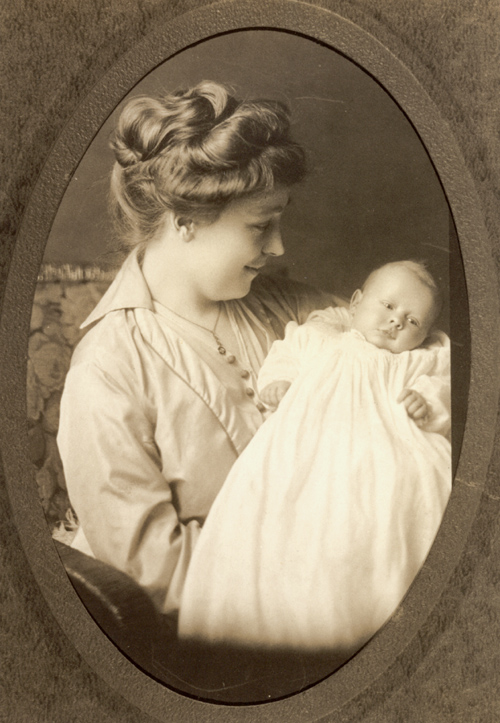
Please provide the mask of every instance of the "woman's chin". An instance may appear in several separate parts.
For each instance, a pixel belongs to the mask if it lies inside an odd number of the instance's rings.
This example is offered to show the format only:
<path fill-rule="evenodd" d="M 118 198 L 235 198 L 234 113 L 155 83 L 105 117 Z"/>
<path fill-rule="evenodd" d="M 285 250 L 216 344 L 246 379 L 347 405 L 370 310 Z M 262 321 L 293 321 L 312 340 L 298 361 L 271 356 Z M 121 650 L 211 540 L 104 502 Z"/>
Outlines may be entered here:
<path fill-rule="evenodd" d="M 252 269 L 248 269 L 245 267 L 243 276 L 232 298 L 242 298 L 246 296 L 250 291 L 253 280 L 258 276 L 258 271 Z"/>
<path fill-rule="evenodd" d="M 244 269 L 245 273 L 252 278 L 254 278 L 259 274 L 259 270 L 255 268 L 249 266 L 245 266 Z"/>
<path fill-rule="evenodd" d="M 233 279 L 232 283 L 227 285 L 224 291 L 218 291 L 214 289 L 210 295 L 210 298 L 219 301 L 227 301 L 244 298 L 250 292 L 252 283 L 259 273 L 258 271 L 245 266 L 243 271 L 240 275 L 237 280 Z"/>
<path fill-rule="evenodd" d="M 236 287 L 225 293 L 217 295 L 217 301 L 230 301 L 244 298 L 248 295 L 251 289 L 252 278 L 245 283 L 240 284 Z"/>

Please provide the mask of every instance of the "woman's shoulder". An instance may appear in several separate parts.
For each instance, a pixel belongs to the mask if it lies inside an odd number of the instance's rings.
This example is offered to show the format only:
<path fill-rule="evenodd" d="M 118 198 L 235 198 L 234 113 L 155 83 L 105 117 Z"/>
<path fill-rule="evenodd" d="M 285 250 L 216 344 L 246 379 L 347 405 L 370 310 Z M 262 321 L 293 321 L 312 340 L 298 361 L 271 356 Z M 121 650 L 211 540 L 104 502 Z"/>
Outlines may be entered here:
<path fill-rule="evenodd" d="M 433 330 L 425 341 L 423 345 L 407 353 L 410 357 L 415 365 L 414 369 L 419 369 L 422 374 L 441 375 L 444 377 L 449 377 L 450 371 L 450 340 L 448 336 L 445 332 L 438 330 Z"/>
<path fill-rule="evenodd" d="M 450 354 L 450 339 L 445 332 L 437 329 L 433 329 L 422 346 L 413 351 L 427 352 L 434 355 L 445 356 Z"/>
<path fill-rule="evenodd" d="M 120 367 L 129 366 L 132 358 L 136 354 L 137 340 L 137 324 L 133 310 L 119 309 L 108 313 L 89 328 L 74 350 L 71 363 L 72 368 L 83 365 L 99 367 L 105 370 L 113 371 Z"/>
<path fill-rule="evenodd" d="M 450 349 L 450 339 L 448 335 L 443 331 L 438 329 L 434 329 L 431 333 L 428 338 L 428 346 L 437 348 Z"/>

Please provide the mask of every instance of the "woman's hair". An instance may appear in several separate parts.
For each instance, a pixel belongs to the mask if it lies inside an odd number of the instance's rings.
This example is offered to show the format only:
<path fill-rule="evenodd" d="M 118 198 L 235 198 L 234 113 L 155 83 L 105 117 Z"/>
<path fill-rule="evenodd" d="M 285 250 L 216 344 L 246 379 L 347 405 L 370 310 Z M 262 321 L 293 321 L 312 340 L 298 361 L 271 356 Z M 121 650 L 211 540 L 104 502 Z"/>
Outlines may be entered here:
<path fill-rule="evenodd" d="M 441 292 L 434 278 L 428 269 L 424 261 L 414 260 L 401 260 L 387 263 L 371 272 L 364 282 L 362 289 L 364 290 L 370 281 L 379 271 L 394 268 L 403 268 L 411 272 L 419 279 L 421 283 L 429 289 L 432 295 L 434 304 L 433 323 L 436 321 L 442 310 L 443 304 L 443 300 Z"/>
<path fill-rule="evenodd" d="M 111 203 L 122 241 L 129 247 L 150 240 L 160 229 L 167 211 L 198 220 L 215 221 L 228 203 L 232 200 L 271 189 L 277 185 L 290 186 L 302 180 L 306 172 L 304 151 L 290 136 L 290 120 L 288 108 L 278 101 L 260 100 L 238 100 L 224 85 L 206 81 L 189 90 L 180 90 L 159 98 L 137 97 L 130 101 L 122 112 L 111 141 L 116 158 L 111 181 Z"/>

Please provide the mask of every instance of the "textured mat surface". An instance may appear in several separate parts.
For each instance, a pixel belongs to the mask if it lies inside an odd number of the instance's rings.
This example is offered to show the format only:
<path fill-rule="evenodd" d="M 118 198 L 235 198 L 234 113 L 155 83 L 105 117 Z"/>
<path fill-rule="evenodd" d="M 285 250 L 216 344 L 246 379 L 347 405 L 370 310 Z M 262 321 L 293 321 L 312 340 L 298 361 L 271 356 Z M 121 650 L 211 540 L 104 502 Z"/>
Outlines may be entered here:
<path fill-rule="evenodd" d="M 0 9 L 1 50 L 3 86 L 1 110 L 1 195 L 3 210 L 0 281 L 5 282 L 20 220 L 35 181 L 63 125 L 107 69 L 145 35 L 182 12 L 206 4 L 201 0 L 182 2 L 158 0 L 38 0 L 19 0 Z M 341 722 L 404 723 L 486 723 L 500 719 L 500 592 L 499 587 L 500 541 L 498 533 L 500 458 L 498 443 L 491 462 L 486 489 L 470 542 L 451 583 L 423 629 L 392 667 L 330 719 Z M 498 267 L 500 227 L 498 196 L 500 169 L 500 6 L 496 0 L 331 0 L 316 4 L 332 9 L 373 34 L 412 70 L 451 126 L 478 191 L 496 251 L 492 260 Z M 3 485 L 1 489 L 2 517 L 0 536 L 2 575 L 0 582 L 1 616 L 0 720 L 11 723 L 134 722 L 154 720 L 113 691 L 82 659 L 62 633 L 38 589 L 21 548 Z"/>

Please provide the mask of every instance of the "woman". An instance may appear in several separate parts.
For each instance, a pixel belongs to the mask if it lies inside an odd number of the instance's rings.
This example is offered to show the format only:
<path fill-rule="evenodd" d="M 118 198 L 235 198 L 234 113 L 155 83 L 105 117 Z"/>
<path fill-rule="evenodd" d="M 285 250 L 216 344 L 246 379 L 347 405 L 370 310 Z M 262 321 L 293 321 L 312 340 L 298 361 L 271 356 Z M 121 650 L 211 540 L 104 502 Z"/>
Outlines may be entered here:
<path fill-rule="evenodd" d="M 283 254 L 279 220 L 289 200 L 290 188 L 305 177 L 304 151 L 289 136 L 289 114 L 280 103 L 265 101 L 239 101 L 220 85 L 206 81 L 196 87 L 157 99 L 143 97 L 132 100 L 122 112 L 112 143 L 116 158 L 111 185 L 117 221 L 131 251 L 111 286 L 83 326 L 92 326 L 74 353 L 63 396 L 58 440 L 69 496 L 81 524 L 73 545 L 129 574 L 148 591 L 159 611 L 167 613 L 177 610 L 187 568 L 203 522 L 232 465 L 268 414 L 259 397 L 255 380 L 273 341 L 282 337 L 288 321 L 304 322 L 310 310 L 333 304 L 331 298 L 284 279 L 276 280 L 258 275 L 270 257 Z"/>

